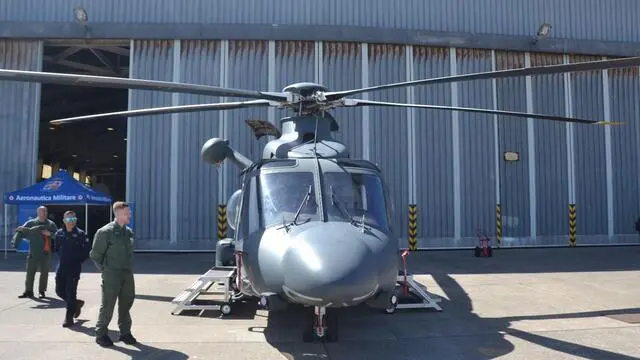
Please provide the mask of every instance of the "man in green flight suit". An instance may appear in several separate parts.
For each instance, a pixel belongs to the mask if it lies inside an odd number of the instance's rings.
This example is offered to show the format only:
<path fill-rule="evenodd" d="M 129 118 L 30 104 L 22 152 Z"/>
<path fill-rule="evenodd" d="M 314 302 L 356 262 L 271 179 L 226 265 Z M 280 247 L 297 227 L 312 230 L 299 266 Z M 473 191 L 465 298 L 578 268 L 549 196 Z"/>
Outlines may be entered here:
<path fill-rule="evenodd" d="M 131 333 L 132 320 L 130 314 L 130 310 L 133 304 L 135 295 L 135 288 L 133 272 L 133 232 L 128 226 L 130 219 L 130 210 L 126 202 L 116 202 L 113 206 L 115 220 L 102 227 L 96 232 L 90 253 L 90 257 L 95 263 L 102 273 L 102 294 L 98 320 L 96 326 L 96 343 L 102 346 L 112 346 L 113 342 L 108 335 L 108 326 L 111 321 L 117 299 L 118 305 L 118 324 L 120 332 L 119 340 L 130 345 L 135 344 L 136 340 Z"/>
<path fill-rule="evenodd" d="M 40 271 L 39 286 L 39 297 L 44 299 L 48 283 L 48 277 L 51 264 L 51 256 L 53 247 L 52 240 L 53 234 L 57 231 L 57 227 L 55 223 L 47 218 L 48 212 L 47 207 L 41 206 L 37 208 L 37 218 L 28 220 L 24 225 L 18 227 L 12 241 L 12 245 L 17 248 L 19 241 L 24 238 L 29 242 L 29 251 L 27 258 L 25 292 L 18 297 L 21 298 L 34 297 L 33 286 L 36 271 Z"/>

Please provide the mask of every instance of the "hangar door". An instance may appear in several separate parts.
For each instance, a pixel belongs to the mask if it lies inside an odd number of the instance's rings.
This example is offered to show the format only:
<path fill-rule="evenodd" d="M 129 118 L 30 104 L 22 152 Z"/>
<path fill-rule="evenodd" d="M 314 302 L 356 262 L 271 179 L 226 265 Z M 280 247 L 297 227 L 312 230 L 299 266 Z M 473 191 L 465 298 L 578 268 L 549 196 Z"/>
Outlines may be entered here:
<path fill-rule="evenodd" d="M 498 116 L 499 148 L 499 201 L 503 245 L 568 245 L 570 240 L 570 223 L 569 204 L 575 204 L 577 199 L 582 201 L 583 228 L 593 227 L 593 234 L 606 234 L 606 188 L 604 166 L 604 132 L 602 127 L 589 127 L 550 121 L 522 119 Z M 534 76 L 529 81 L 525 77 L 496 79 L 497 108 L 505 110 L 572 116 L 594 119 L 603 119 L 603 105 L 602 79 L 599 72 L 584 72 L 569 75 L 559 74 Z M 500 70 L 532 66 L 544 66 L 561 64 L 567 60 L 563 55 L 555 54 L 496 52 L 496 70 Z M 571 62 L 597 60 L 593 58 L 579 60 L 569 57 Z M 569 181 L 572 170 L 575 175 L 574 183 Z M 573 149 L 573 155 L 568 157 L 568 149 Z"/>

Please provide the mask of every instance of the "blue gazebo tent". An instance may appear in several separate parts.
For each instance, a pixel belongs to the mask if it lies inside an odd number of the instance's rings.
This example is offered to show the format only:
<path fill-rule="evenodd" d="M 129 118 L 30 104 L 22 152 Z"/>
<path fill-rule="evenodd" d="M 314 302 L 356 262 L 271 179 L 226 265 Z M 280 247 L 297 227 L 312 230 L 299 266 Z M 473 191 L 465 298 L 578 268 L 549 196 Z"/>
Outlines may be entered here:
<path fill-rule="evenodd" d="M 64 170 L 60 170 L 54 174 L 49 178 L 28 187 L 4 194 L 5 214 L 5 259 L 7 255 L 8 246 L 7 241 L 9 236 L 8 223 L 8 205 L 85 205 L 85 228 L 88 223 L 88 205 L 94 205 L 111 206 L 112 200 L 110 197 L 89 187 L 73 178 L 69 173 Z M 110 220 L 112 220 L 112 215 L 110 211 Z"/>

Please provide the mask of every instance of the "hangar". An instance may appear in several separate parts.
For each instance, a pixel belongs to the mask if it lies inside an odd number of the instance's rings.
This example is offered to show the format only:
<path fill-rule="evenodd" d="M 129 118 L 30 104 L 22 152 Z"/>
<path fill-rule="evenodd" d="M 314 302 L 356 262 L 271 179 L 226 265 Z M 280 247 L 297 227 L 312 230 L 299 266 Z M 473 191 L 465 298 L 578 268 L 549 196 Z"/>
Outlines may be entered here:
<path fill-rule="evenodd" d="M 0 14 L 0 68 L 80 73 L 185 82 L 274 91 L 297 81 L 315 81 L 335 90 L 445 75 L 640 55 L 640 32 L 633 14 L 640 13 L 638 1 L 518 0 L 472 0 L 428 1 L 337 0 L 310 2 L 236 0 L 232 2 L 131 0 L 109 2 L 86 0 L 80 6 L 65 0 L 52 0 L 42 3 L 33 1 L 9 2 Z M 454 248 L 476 246 L 478 229 L 489 232 L 503 246 L 553 246 L 638 243 L 634 222 L 640 215 L 640 157 L 637 150 L 640 137 L 640 76 L 637 68 L 480 81 L 371 93 L 370 99 L 481 107 L 622 121 L 624 127 L 594 127 L 432 110 L 376 109 L 340 109 L 334 113 L 342 130 L 336 136 L 347 143 L 353 156 L 373 160 L 383 168 L 395 207 L 394 224 L 401 246 L 407 247 L 409 205 L 417 206 L 417 248 Z M 216 205 L 224 203 L 239 185 L 238 171 L 227 164 L 219 171 L 200 161 L 200 147 L 210 137 L 226 137 L 240 151 L 257 159 L 265 140 L 256 141 L 244 120 L 263 119 L 275 122 L 284 115 L 275 110 L 253 109 L 153 116 L 50 127 L 47 122 L 56 118 L 125 109 L 220 101 L 214 97 L 132 90 L 124 91 L 84 87 L 76 88 L 0 81 L 1 193 L 32 185 L 61 167 L 115 199 L 125 199 L 135 205 L 135 229 L 138 250 L 214 250 L 217 237 Z"/>

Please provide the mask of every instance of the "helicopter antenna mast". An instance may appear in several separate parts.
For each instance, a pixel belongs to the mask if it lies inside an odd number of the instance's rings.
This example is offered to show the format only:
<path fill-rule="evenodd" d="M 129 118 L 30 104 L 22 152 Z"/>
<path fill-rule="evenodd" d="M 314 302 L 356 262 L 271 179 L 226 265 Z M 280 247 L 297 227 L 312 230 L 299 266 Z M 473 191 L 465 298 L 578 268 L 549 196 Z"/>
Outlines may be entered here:
<path fill-rule="evenodd" d="M 314 150 L 313 148 L 314 155 L 316 158 L 317 160 L 317 143 L 318 125 L 318 116 L 316 116 L 315 118 L 315 122 L 314 139 Z M 322 113 L 322 114 L 324 118 L 324 110 Z"/>

